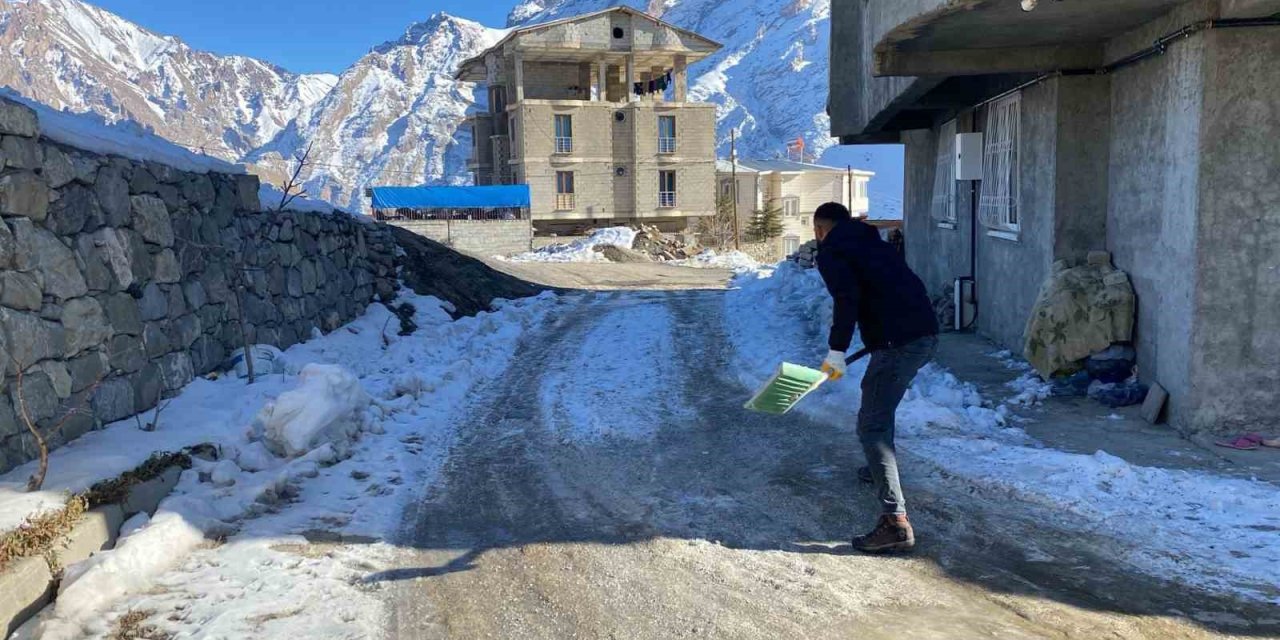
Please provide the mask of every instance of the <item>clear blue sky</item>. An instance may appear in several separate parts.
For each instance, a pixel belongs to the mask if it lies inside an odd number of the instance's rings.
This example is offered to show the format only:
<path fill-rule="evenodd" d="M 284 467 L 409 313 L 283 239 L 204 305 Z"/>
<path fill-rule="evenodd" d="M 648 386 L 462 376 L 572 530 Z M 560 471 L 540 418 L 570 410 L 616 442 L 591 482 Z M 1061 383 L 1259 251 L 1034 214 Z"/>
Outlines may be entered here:
<path fill-rule="evenodd" d="M 480 22 L 491 27 L 504 27 L 507 13 L 515 3 L 509 0 L 88 0 L 96 5 L 161 34 L 178 36 L 195 48 L 223 54 L 240 54 L 267 60 L 295 72 L 340 72 L 377 44 L 399 38 L 410 24 L 427 20 L 433 13 L 441 11 Z"/>

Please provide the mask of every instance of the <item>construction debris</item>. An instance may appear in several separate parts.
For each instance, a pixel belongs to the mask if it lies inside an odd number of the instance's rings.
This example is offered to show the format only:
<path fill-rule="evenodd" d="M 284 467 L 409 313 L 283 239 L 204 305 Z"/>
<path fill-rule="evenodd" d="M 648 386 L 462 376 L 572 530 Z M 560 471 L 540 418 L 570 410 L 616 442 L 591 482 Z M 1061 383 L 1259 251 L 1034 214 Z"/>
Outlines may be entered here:
<path fill-rule="evenodd" d="M 654 226 L 641 224 L 637 230 L 637 235 L 632 246 L 633 250 L 647 255 L 655 260 L 670 261 L 688 259 L 702 252 L 702 248 L 696 242 L 688 243 L 675 236 L 668 236 Z"/>
<path fill-rule="evenodd" d="M 614 263 L 641 263 L 652 262 L 653 260 L 648 254 L 612 245 L 597 245 L 593 247 L 593 251 L 600 254 L 606 259 Z"/>

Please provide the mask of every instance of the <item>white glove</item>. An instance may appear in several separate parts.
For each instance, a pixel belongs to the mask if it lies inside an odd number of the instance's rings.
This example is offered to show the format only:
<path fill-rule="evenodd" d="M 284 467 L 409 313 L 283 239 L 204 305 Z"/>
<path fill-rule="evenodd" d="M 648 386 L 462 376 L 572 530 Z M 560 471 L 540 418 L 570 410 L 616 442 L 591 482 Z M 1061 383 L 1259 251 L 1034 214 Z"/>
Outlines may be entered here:
<path fill-rule="evenodd" d="M 821 367 L 821 371 L 828 375 L 828 379 L 834 381 L 843 377 L 846 373 L 847 365 L 845 352 L 833 350 L 830 350 Z"/>

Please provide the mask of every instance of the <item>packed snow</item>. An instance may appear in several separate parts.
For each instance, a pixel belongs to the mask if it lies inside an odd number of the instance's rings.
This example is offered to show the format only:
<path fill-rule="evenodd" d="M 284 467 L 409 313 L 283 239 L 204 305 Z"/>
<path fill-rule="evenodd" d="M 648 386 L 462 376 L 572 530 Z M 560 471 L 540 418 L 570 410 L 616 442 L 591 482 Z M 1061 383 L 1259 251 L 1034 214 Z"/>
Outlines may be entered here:
<path fill-rule="evenodd" d="M 1269 483 L 1216 476 L 1210 473 L 1136 466 L 1103 451 L 1088 456 L 1048 449 L 1010 422 L 1008 407 L 989 408 L 975 388 L 932 363 L 921 370 L 897 414 L 899 448 L 913 466 L 929 469 L 930 481 L 967 484 L 982 495 L 1006 497 L 1043 510 L 1045 519 L 1060 527 L 1094 535 L 1112 535 L 1121 560 L 1151 574 L 1172 577 L 1204 587 L 1259 598 L 1273 598 L 1263 590 L 1280 586 L 1280 573 L 1274 553 L 1276 529 L 1280 527 L 1280 493 Z M 831 320 L 829 298 L 817 272 L 783 262 L 774 270 L 765 269 L 739 277 L 726 299 L 727 330 L 735 346 L 741 381 L 752 389 L 774 372 L 781 359 L 815 365 L 826 352 L 826 330 Z M 848 378 L 822 386 L 797 409 L 817 418 L 851 426 L 850 411 L 860 403 L 859 381 L 866 371 L 866 361 L 851 366 Z M 1025 398 L 1039 397 L 1044 389 L 1028 380 L 1020 383 Z"/>
<path fill-rule="evenodd" d="M 710 248 L 693 257 L 683 260 L 670 261 L 672 264 L 697 268 L 708 268 L 727 269 L 739 273 L 755 272 L 761 268 L 761 264 L 746 253 L 734 250 L 718 253 Z"/>
<path fill-rule="evenodd" d="M 537 324 L 558 301 L 553 294 L 496 304 L 494 311 L 452 321 L 444 301 L 403 292 L 401 300 L 415 305 L 416 333 L 403 337 L 387 327 L 397 318 L 386 306 L 375 304 L 356 322 L 285 351 L 284 373 L 262 375 L 252 386 L 235 374 L 195 381 L 170 402 L 154 432 L 143 432 L 129 419 L 90 433 L 52 453 L 45 489 L 35 495 L 22 492 L 33 462 L 0 477 L 0 513 L 9 521 L 63 503 L 67 494 L 135 467 L 156 451 L 171 451 L 207 441 L 218 446 L 219 461 L 196 460 L 151 519 L 135 518 L 117 547 L 69 568 L 56 605 L 25 626 L 19 637 L 60 638 L 104 637 L 116 618 L 130 610 L 177 610 L 181 614 L 150 621 L 172 634 L 199 633 L 229 637 L 280 637 L 344 637 L 377 635 L 382 621 L 378 601 L 356 585 L 386 546 L 378 543 L 340 557 L 304 557 L 287 551 L 313 529 L 335 536 L 388 539 L 397 526 L 409 490 L 431 480 L 453 436 L 450 426 L 474 385 L 503 373 L 523 329 Z M 268 625 L 263 617 L 292 611 L 280 625 Z M 298 602 L 326 603 L 321 608 L 294 611 Z"/>
<path fill-rule="evenodd" d="M 594 249 L 598 246 L 611 245 L 630 250 L 635 240 L 637 231 L 628 227 L 619 226 L 595 230 L 590 236 L 567 243 L 550 245 L 533 251 L 515 255 L 504 259 L 514 262 L 554 262 L 558 263 L 583 262 L 609 262 L 606 258 Z"/>
<path fill-rule="evenodd" d="M 125 119 L 110 124 L 98 114 L 59 111 L 24 97 L 9 89 L 0 87 L 0 97 L 26 105 L 36 111 L 41 134 L 48 139 L 94 153 L 121 156 L 135 160 L 155 162 L 190 172 L 246 173 L 243 166 L 228 163 L 215 157 L 194 153 L 163 138 L 134 121 Z"/>

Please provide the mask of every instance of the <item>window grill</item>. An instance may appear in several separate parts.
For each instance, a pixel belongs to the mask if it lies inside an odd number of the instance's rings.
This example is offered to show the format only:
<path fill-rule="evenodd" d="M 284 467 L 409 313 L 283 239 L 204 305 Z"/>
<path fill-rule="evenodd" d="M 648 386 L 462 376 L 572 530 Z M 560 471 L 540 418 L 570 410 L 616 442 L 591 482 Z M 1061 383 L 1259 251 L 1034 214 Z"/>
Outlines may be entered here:
<path fill-rule="evenodd" d="M 659 171 L 659 208 L 674 208 L 677 202 L 676 171 Z"/>
<path fill-rule="evenodd" d="M 984 225 L 994 229 L 1017 233 L 1020 224 L 1019 179 L 1018 155 L 1020 118 L 1020 94 L 1014 94 L 991 104 L 986 115 L 983 175 L 983 180 L 979 202 L 979 218 Z"/>
<path fill-rule="evenodd" d="M 932 216 L 936 221 L 956 222 L 955 148 L 957 129 L 956 120 L 945 122 L 941 129 L 937 151 L 931 210 Z"/>
<path fill-rule="evenodd" d="M 675 153 L 677 148 L 676 125 L 676 121 L 675 116 L 659 116 L 659 130 L 658 149 L 659 153 L 666 154 Z"/>

